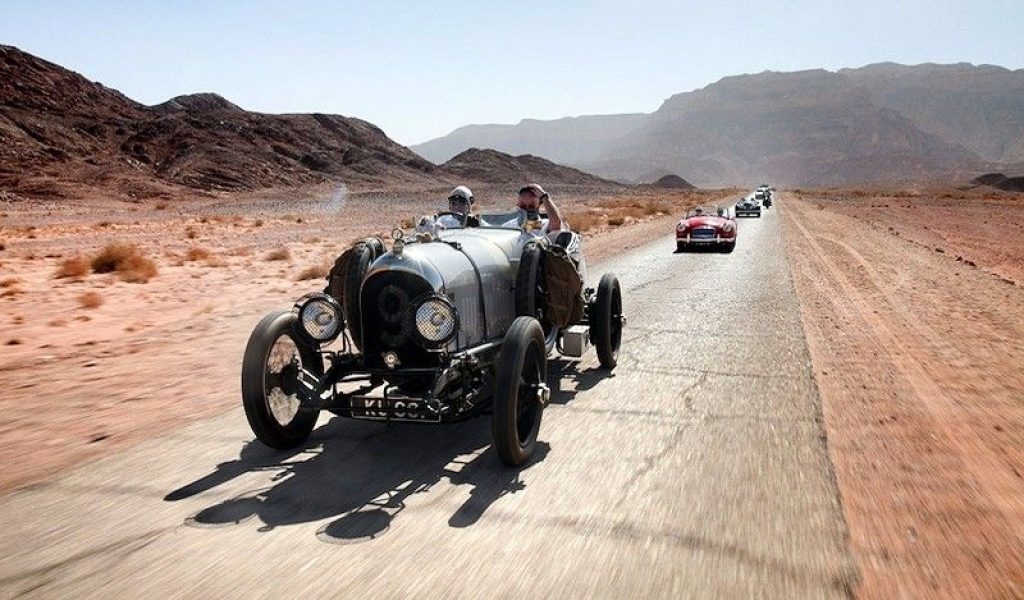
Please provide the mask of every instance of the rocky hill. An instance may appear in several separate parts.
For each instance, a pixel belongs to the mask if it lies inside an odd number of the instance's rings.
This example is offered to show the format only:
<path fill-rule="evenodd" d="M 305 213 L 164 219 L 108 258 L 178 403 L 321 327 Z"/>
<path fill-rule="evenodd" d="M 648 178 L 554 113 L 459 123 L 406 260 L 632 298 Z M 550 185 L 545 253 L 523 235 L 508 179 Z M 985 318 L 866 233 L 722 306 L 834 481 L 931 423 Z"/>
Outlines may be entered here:
<path fill-rule="evenodd" d="M 76 73 L 9 46 L 0 46 L 0 191 L 28 197 L 49 198 L 80 195 L 90 189 L 141 197 L 167 194 L 177 190 L 248 190 L 279 186 L 297 186 L 336 179 L 356 188 L 403 185 L 447 184 L 452 178 L 418 155 L 388 138 L 377 126 L 355 118 L 321 114 L 271 115 L 246 111 L 214 94 L 185 95 L 152 107 L 145 106 Z"/>
<path fill-rule="evenodd" d="M 668 174 L 659 178 L 655 181 L 647 185 L 651 188 L 662 189 L 678 189 L 689 190 L 696 189 L 696 187 L 678 175 Z"/>
<path fill-rule="evenodd" d="M 457 177 L 461 181 L 472 181 L 486 183 L 519 185 L 531 182 L 538 182 L 545 186 L 602 187 L 619 187 L 619 184 L 570 167 L 566 167 L 532 155 L 514 156 L 493 150 L 472 148 L 459 154 L 440 166 L 441 170 Z"/>
<path fill-rule="evenodd" d="M 728 77 L 702 89 L 672 96 L 656 111 L 647 115 L 610 115 L 579 118 L 587 127 L 586 137 L 578 135 L 576 120 L 526 121 L 514 126 L 477 126 L 463 128 L 448 136 L 413 148 L 428 153 L 440 148 L 450 151 L 471 146 L 488 147 L 503 151 L 527 152 L 611 178 L 626 181 L 649 181 L 652 173 L 677 172 L 700 186 L 748 183 L 769 179 L 780 184 L 835 185 L 868 182 L 899 182 L 941 179 L 955 181 L 1024 160 L 1024 70 L 1013 71 L 989 65 L 927 65 L 905 66 L 888 63 L 834 72 L 819 70 Z"/>
<path fill-rule="evenodd" d="M 989 173 L 977 177 L 971 180 L 971 183 L 976 186 L 988 186 L 1005 191 L 1014 192 L 1024 192 L 1024 176 L 1009 177 L 1001 173 Z"/>

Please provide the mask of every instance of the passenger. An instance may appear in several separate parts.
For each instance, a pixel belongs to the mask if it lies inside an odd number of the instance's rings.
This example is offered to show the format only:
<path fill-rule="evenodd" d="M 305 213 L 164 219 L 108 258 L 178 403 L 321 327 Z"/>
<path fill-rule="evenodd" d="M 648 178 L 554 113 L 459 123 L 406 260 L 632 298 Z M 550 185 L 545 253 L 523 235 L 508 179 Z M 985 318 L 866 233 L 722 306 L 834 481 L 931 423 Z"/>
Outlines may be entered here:
<path fill-rule="evenodd" d="M 518 212 L 517 217 L 506 222 L 503 226 L 521 228 L 529 221 L 539 221 L 539 232 L 545 235 L 549 234 L 570 231 L 568 223 L 563 220 L 557 207 L 548 195 L 539 184 L 528 184 L 519 190 L 516 206 Z M 547 219 L 541 219 L 539 215 L 540 207 L 546 203 Z"/>

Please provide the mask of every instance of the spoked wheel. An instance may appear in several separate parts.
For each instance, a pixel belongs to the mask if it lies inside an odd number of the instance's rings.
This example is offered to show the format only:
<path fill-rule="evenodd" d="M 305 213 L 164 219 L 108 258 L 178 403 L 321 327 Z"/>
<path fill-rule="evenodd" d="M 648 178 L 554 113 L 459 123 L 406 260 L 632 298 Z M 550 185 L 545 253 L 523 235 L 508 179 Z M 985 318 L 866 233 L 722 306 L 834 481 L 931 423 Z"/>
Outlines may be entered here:
<path fill-rule="evenodd" d="M 617 364 L 617 359 L 621 342 L 621 336 L 624 317 L 622 311 L 622 305 L 620 285 L 616 277 L 609 272 L 603 276 L 599 284 L 595 301 L 590 315 L 591 335 L 601 366 L 608 369 L 613 369 Z"/>
<path fill-rule="evenodd" d="M 250 337 L 244 355 L 242 369 L 242 399 L 247 419 L 258 440 L 273 448 L 286 449 L 300 445 L 309 437 L 318 417 L 318 410 L 301 410 L 297 393 L 299 372 L 302 367 L 318 376 L 323 376 L 323 363 L 320 355 L 297 337 L 293 329 L 297 319 L 293 313 L 281 311 L 270 314 L 257 325 Z"/>
<path fill-rule="evenodd" d="M 543 250 L 538 244 L 534 243 L 523 249 L 517 273 L 515 292 L 515 303 L 517 316 L 529 316 L 535 318 L 541 326 L 545 342 L 546 353 L 550 353 L 554 347 L 558 337 L 558 328 L 547 319 L 545 302 L 547 297 L 547 287 L 543 263 Z"/>
<path fill-rule="evenodd" d="M 492 430 L 494 447 L 501 460 L 512 467 L 526 463 L 535 450 L 543 409 L 549 397 L 549 391 L 546 385 L 547 357 L 543 332 L 538 322 L 531 317 L 518 317 L 506 333 L 499 358 L 493 403 Z"/>

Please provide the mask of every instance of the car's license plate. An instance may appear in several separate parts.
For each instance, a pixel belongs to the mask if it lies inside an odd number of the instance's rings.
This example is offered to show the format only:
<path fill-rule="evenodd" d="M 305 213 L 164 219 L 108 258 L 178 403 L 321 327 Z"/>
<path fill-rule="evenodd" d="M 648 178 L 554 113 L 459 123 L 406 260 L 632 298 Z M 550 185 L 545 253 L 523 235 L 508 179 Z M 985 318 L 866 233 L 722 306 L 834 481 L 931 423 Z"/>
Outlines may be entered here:
<path fill-rule="evenodd" d="M 358 419 L 404 421 L 414 421 L 435 422 L 440 421 L 440 415 L 435 414 L 428 410 L 424 401 L 416 398 L 402 398 L 360 397 L 356 396 L 351 399 L 351 416 Z"/>

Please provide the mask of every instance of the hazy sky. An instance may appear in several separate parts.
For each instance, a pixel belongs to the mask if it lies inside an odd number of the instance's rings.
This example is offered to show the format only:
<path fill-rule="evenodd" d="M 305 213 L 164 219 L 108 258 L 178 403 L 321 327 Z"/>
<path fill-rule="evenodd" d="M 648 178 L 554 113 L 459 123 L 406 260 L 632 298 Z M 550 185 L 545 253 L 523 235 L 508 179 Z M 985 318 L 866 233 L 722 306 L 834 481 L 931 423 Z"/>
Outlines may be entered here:
<path fill-rule="evenodd" d="M 403 144 L 419 143 L 470 123 L 514 123 L 520 119 L 621 112 L 651 112 L 669 95 L 702 87 L 725 76 L 766 70 L 833 69 L 882 61 L 992 63 L 1016 69 L 1024 67 L 1024 0 L 965 1 L 957 0 L 858 2 L 795 0 L 758 4 L 731 1 L 651 2 L 641 0 L 534 2 L 406 2 L 170 1 L 42 1 L 0 0 L 0 43 L 11 44 L 72 69 L 144 103 L 155 104 L 179 94 L 213 90 L 246 109 L 268 112 L 330 112 L 370 120 Z"/>

